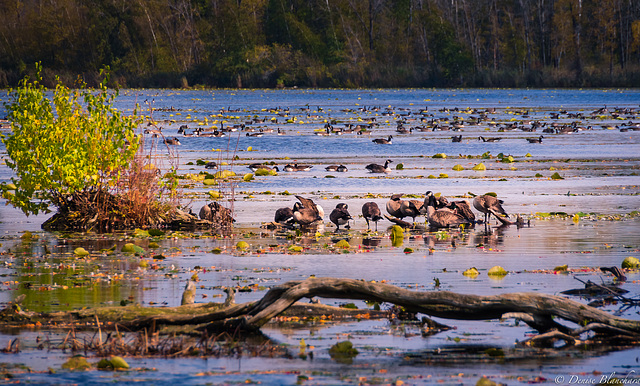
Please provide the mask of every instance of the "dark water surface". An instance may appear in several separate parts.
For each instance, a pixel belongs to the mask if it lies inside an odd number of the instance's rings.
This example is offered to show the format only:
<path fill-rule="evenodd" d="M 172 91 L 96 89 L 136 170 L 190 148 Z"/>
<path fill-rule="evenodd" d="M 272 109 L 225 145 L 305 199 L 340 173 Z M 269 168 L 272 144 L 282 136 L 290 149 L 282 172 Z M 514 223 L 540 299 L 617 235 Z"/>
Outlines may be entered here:
<path fill-rule="evenodd" d="M 166 259 L 141 265 L 142 258 L 117 253 L 109 256 L 100 251 L 132 241 L 146 249 L 150 240 L 126 234 L 92 235 L 46 233 L 39 229 L 46 216 L 26 217 L 0 200 L 0 302 L 4 304 L 25 293 L 24 308 L 35 311 L 54 311 L 120 304 L 124 300 L 151 306 L 178 306 L 186 280 L 197 272 L 199 278 L 197 302 L 223 301 L 222 287 L 233 286 L 251 290 L 237 293 L 237 303 L 261 298 L 270 286 L 315 275 L 382 281 L 412 290 L 488 294 L 530 291 L 551 294 L 583 286 L 580 281 L 611 282 L 612 277 L 597 270 L 602 266 L 618 266 L 626 256 L 639 257 L 640 218 L 632 212 L 640 210 L 640 131 L 624 130 L 639 121 L 640 90 L 260 90 L 242 91 L 124 90 L 118 100 L 118 107 L 129 112 L 136 102 L 155 109 L 150 115 L 167 137 L 178 137 L 179 174 L 197 174 L 205 170 L 196 160 L 216 161 L 242 176 L 252 162 L 272 162 L 281 167 L 295 162 L 313 165 L 312 171 L 287 173 L 237 183 L 234 193 L 236 226 L 231 237 L 212 237 L 205 234 L 176 233 L 156 241 Z M 70 354 L 24 349 L 20 354 L 0 354 L 0 363 L 23 363 L 36 373 L 13 373 L 20 382 L 67 384 L 71 383 L 228 384 L 234 383 L 295 384 L 300 374 L 311 378 L 303 384 L 412 383 L 474 384 L 483 374 L 503 383 L 596 383 L 613 373 L 620 378 L 635 378 L 640 370 L 638 348 L 609 352 L 567 350 L 566 355 L 542 351 L 535 357 L 500 360 L 472 354 L 493 346 L 509 350 L 534 332 L 524 324 L 510 319 L 485 321 L 438 320 L 457 329 L 423 338 L 419 331 L 383 320 L 286 328 L 271 324 L 262 329 L 268 336 L 291 347 L 294 359 L 238 358 L 179 359 L 126 358 L 135 370 L 125 373 L 84 372 L 70 373 L 59 369 Z M 406 193 L 422 199 L 427 189 L 451 197 L 470 197 L 467 193 L 497 192 L 509 214 L 522 216 L 530 225 L 445 231 L 413 230 L 399 247 L 389 240 L 389 221 L 380 221 L 377 234 L 368 235 L 359 210 L 364 202 L 376 201 L 382 209 L 392 193 Z M 294 241 L 277 232 L 261 228 L 279 207 L 292 206 L 296 199 L 284 191 L 312 198 L 325 208 L 324 229 Z M 231 189 L 204 186 L 201 181 L 184 179 L 182 200 L 196 211 L 209 200 L 208 190 L 220 190 L 228 200 Z M 244 124 L 256 131 L 239 130 L 221 138 L 182 137 L 177 128 L 230 126 Z M 497 130 L 515 122 L 521 127 L 530 127 L 529 121 L 585 128 L 569 134 Z M 351 365 L 336 363 L 329 357 L 328 348 L 340 340 L 351 340 L 360 352 Z M 347 203 L 354 219 L 351 230 L 336 232 L 327 215 L 338 202 Z M 346 134 L 322 136 L 326 122 L 335 121 L 334 128 L 367 123 L 374 117 L 377 124 L 368 135 Z M 436 118 L 442 127 L 464 122 L 462 131 L 413 130 L 410 135 L 396 132 L 398 121 L 408 128 L 427 126 Z M 370 174 L 363 167 L 371 162 L 383 163 L 387 158 L 393 161 L 390 174 Z M 632 298 L 640 293 L 638 272 L 628 272 L 624 287 Z M 637 308 L 614 304 L 604 308 L 627 318 L 640 319 Z M 350 253 L 336 253 L 326 247 L 343 238 L 355 247 Z M 297 358 L 301 339 L 313 347 L 314 360 Z M 497 264 L 510 272 L 502 279 L 491 279 L 485 272 Z M 73 259 L 73 250 L 80 245 L 92 253 L 88 259 Z M 292 243 L 306 247 L 305 254 L 290 254 L 283 248 Z M 340 163 L 348 167 L 347 173 L 325 172 L 325 166 Z M 18 332 L 23 342 L 53 332 Z M 240 238 L 250 243 L 250 251 L 242 254 L 233 248 Z M 375 145 L 371 139 L 393 135 L 393 145 Z M 9 180 L 12 171 L 0 163 L 0 179 Z M 472 266 L 481 273 L 474 279 L 461 274 Z M 0 338 L 0 348 L 17 336 L 5 332 Z M 571 272 L 556 275 L 552 268 L 567 264 Z M 471 124 L 487 108 L 496 108 L 478 123 Z M 499 162 L 499 154 L 513 156 L 514 163 Z M 543 143 L 530 143 L 524 139 L 544 135 Z M 19 238 L 26 230 L 35 233 L 32 241 Z M 501 138 L 499 142 L 481 142 L 479 136 Z M 481 162 L 487 167 L 483 172 L 471 169 Z M 341 304 L 345 301 L 322 299 L 324 304 Z M 452 135 L 463 135 L 461 143 L 452 143 Z M 615 108 L 636 109 L 615 115 Z M 263 129 L 263 137 L 247 137 Z M 447 158 L 432 158 L 436 153 L 445 153 Z M 591 113 L 606 106 L 609 112 Z M 550 179 L 556 171 L 563 179 Z"/>

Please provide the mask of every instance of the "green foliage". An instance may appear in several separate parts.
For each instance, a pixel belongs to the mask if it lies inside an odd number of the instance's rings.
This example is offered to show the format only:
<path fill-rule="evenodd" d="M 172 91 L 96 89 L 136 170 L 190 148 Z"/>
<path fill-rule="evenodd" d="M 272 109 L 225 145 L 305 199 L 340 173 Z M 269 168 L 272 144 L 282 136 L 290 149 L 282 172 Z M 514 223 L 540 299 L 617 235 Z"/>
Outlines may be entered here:
<path fill-rule="evenodd" d="M 44 58 L 43 66 L 56 72 L 67 71 L 62 81 L 72 85 L 75 73 L 91 74 L 106 64 L 116 70 L 115 80 L 128 86 L 183 87 L 194 84 L 230 87 L 322 86 L 485 86 L 489 87 L 558 86 L 639 86 L 640 9 L 635 1 L 623 1 L 606 7 L 595 1 L 583 2 L 579 8 L 574 0 L 511 2 L 462 1 L 455 7 L 444 1 L 414 2 L 407 0 L 362 2 L 342 0 L 313 2 L 298 0 L 223 1 L 181 0 L 177 2 L 127 2 L 126 7 L 115 6 L 115 2 L 70 0 L 38 3 L 36 12 L 21 0 L 5 0 L 0 10 L 4 28 L 0 48 L 4 55 L 0 59 L 0 87 L 20 79 L 32 58 Z"/>
<path fill-rule="evenodd" d="M 17 89 L 10 91 L 10 101 L 5 104 L 11 124 L 11 134 L 1 136 L 10 159 L 6 165 L 17 174 L 12 180 L 16 190 L 8 191 L 6 182 L 0 185 L 4 197 L 14 206 L 20 209 L 26 214 L 37 214 L 42 211 L 49 212 L 49 205 L 60 207 L 69 194 L 88 190 L 98 191 L 112 187 L 118 181 L 123 169 L 128 167 L 138 151 L 140 138 L 133 133 L 138 123 L 137 115 L 125 116 L 112 106 L 117 93 L 108 92 L 106 85 L 107 75 L 98 90 L 82 89 L 73 91 L 59 82 L 50 98 L 41 80 L 42 65 L 36 64 L 36 79 L 24 78 Z"/>

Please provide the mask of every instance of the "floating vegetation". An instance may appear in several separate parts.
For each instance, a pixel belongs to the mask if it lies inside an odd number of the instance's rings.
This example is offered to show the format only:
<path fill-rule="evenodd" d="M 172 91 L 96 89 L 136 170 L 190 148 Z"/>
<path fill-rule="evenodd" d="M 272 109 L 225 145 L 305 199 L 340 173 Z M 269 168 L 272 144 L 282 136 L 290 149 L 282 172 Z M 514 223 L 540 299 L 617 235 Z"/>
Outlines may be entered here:
<path fill-rule="evenodd" d="M 503 267 L 499 266 L 494 266 L 488 270 L 487 275 L 492 276 L 504 276 L 508 274 L 508 273 Z"/>
<path fill-rule="evenodd" d="M 478 171 L 482 171 L 486 170 L 486 166 L 482 163 L 480 163 L 476 165 L 471 169 Z"/>
<path fill-rule="evenodd" d="M 638 258 L 631 256 L 625 258 L 622 262 L 621 267 L 623 268 L 632 269 L 636 269 L 640 268 L 640 261 Z"/>
<path fill-rule="evenodd" d="M 479 272 L 477 268 L 476 267 L 472 267 L 468 269 L 462 272 L 464 273 L 461 273 L 465 276 L 472 277 L 476 278 L 479 274 Z"/>

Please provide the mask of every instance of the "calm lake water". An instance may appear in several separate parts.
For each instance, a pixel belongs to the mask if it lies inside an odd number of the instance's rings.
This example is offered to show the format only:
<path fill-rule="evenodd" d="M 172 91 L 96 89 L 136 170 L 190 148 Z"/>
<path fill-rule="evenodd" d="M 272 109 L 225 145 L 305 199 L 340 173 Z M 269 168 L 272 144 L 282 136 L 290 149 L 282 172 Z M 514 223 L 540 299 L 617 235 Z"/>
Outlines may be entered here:
<path fill-rule="evenodd" d="M 197 174 L 206 170 L 197 161 L 214 161 L 241 176 L 250 172 L 246 165 L 256 162 L 308 164 L 314 167 L 308 172 L 284 172 L 236 184 L 234 192 L 235 229 L 229 238 L 177 233 L 157 241 L 161 248 L 150 253 L 167 257 L 142 267 L 140 258 L 121 254 L 107 255 L 100 251 L 132 241 L 146 249 L 150 240 L 126 234 L 92 235 L 46 233 L 39 228 L 47 216 L 25 216 L 0 200 L 0 302 L 4 304 L 25 293 L 24 307 L 39 312 L 121 304 L 123 300 L 151 306 L 178 306 L 186 280 L 198 272 L 198 302 L 221 301 L 224 285 L 251 290 L 236 294 L 237 303 L 261 298 L 269 286 L 314 275 L 382 281 L 412 290 L 488 294 L 528 291 L 552 294 L 584 286 L 579 280 L 612 282 L 612 276 L 599 272 L 599 266 L 618 266 L 626 256 L 639 257 L 640 218 L 632 213 L 640 209 L 640 134 L 632 124 L 640 122 L 640 90 L 224 90 L 202 91 L 166 90 L 123 90 L 117 103 L 127 113 L 137 102 L 167 137 L 177 137 L 182 144 L 171 148 L 177 153 L 179 174 Z M 300 374 L 312 377 L 304 384 L 412 383 L 474 384 L 483 374 L 510 385 L 544 380 L 548 383 L 598 383 L 603 376 L 636 377 L 640 369 L 638 347 L 616 352 L 572 351 L 560 356 L 545 352 L 534 358 L 491 360 L 478 356 L 448 356 L 444 353 L 481 351 L 491 346 L 510 350 L 534 331 L 515 320 L 472 321 L 438 320 L 457 328 L 427 338 L 384 320 L 287 329 L 268 324 L 262 331 L 297 354 L 301 338 L 314 347 L 314 359 L 221 358 L 195 359 L 126 358 L 136 371 L 115 374 L 100 372 L 69 373 L 59 369 L 70 354 L 25 349 L 19 354 L 0 354 L 0 363 L 23 363 L 36 372 L 15 375 L 20 382 L 51 383 L 229 383 L 295 384 Z M 402 193 L 422 199 L 428 190 L 456 198 L 496 191 L 508 213 L 521 216 L 530 223 L 524 227 L 477 226 L 463 231 L 434 232 L 427 229 L 412 230 L 401 246 L 391 245 L 388 220 L 379 221 L 378 232 L 367 236 L 360 208 L 366 201 L 375 201 L 383 209 L 391 194 Z M 306 234 L 296 243 L 307 248 L 303 254 L 287 254 L 285 247 L 293 242 L 280 233 L 260 227 L 271 220 L 276 209 L 294 204 L 296 193 L 320 203 L 326 212 L 322 235 Z M 197 212 L 217 187 L 204 186 L 200 180 L 182 180 L 183 203 Z M 347 338 L 361 351 L 351 365 L 336 363 L 328 355 L 328 347 Z M 336 232 L 327 215 L 340 202 L 347 203 L 354 220 L 349 231 Z M 242 126 L 224 137 L 181 136 L 177 130 L 186 124 L 188 134 L 197 129 Z M 328 121 L 336 128 L 376 123 L 365 135 L 350 133 L 323 135 Z M 640 293 L 638 272 L 629 272 L 622 286 L 634 298 Z M 631 319 L 640 319 L 637 308 L 616 304 L 604 309 Z M 370 174 L 363 166 L 373 162 L 380 164 L 392 159 L 390 174 Z M 343 238 L 356 248 L 350 253 L 334 253 L 325 247 Z M 510 272 L 502 279 L 490 279 L 485 272 L 497 264 Z M 559 128 L 574 124 L 579 130 L 569 133 L 542 133 L 554 124 Z M 73 260 L 73 250 L 80 245 L 92 253 L 86 260 Z M 17 334 L 25 341 L 52 333 L 36 331 Z M 251 245 L 249 252 L 240 253 L 233 248 L 240 238 Z M 348 172 L 326 172 L 325 166 L 344 163 Z M 1 162 L 0 180 L 9 180 L 12 172 Z M 472 266 L 481 272 L 475 279 L 461 274 Z M 553 267 L 568 264 L 569 274 L 553 274 Z M 393 137 L 392 145 L 376 145 L 372 139 Z M 0 348 L 16 336 L 5 332 L 0 338 Z M 404 135 L 397 131 L 399 121 L 413 132 Z M 19 238 L 26 230 L 35 233 L 31 242 Z M 513 157 L 513 163 L 499 162 L 500 154 Z M 544 126 L 530 132 L 531 122 L 540 121 Z M 226 186 L 220 189 L 228 201 L 232 191 Z M 481 162 L 487 167 L 483 172 L 471 169 Z M 157 153 L 166 155 L 167 147 L 159 143 Z M 322 299 L 324 304 L 341 304 L 345 301 Z M 544 135 L 541 144 L 526 141 Z M 495 142 L 482 142 L 479 137 L 501 139 Z M 461 142 L 452 142 L 453 135 L 462 135 Z M 0 158 L 7 154 L 0 144 Z M 246 136 L 263 131 L 261 137 Z M 442 152 L 447 158 L 432 158 Z M 564 179 L 550 178 L 555 172 Z"/>

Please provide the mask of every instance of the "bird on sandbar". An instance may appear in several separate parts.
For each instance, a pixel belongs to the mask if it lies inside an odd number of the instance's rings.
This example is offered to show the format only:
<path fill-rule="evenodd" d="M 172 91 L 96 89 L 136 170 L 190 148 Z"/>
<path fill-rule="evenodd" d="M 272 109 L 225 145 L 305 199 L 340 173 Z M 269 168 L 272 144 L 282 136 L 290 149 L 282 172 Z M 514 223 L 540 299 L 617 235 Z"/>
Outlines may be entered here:
<path fill-rule="evenodd" d="M 445 228 L 462 224 L 467 224 L 470 222 L 462 216 L 449 209 L 436 209 L 437 202 L 435 196 L 430 192 L 428 192 L 428 203 L 425 210 L 427 221 L 430 227 L 435 228 Z"/>
<path fill-rule="evenodd" d="M 294 218 L 300 225 L 305 226 L 317 221 L 323 221 L 324 211 L 321 206 L 315 204 L 312 200 L 296 195 L 295 197 L 300 201 L 301 205 L 293 212 Z"/>
<path fill-rule="evenodd" d="M 348 171 L 348 169 L 345 165 L 339 164 L 341 165 L 330 165 L 325 168 L 325 170 L 329 171 L 346 172 Z"/>
<path fill-rule="evenodd" d="M 377 222 L 382 219 L 381 212 L 379 206 L 374 202 L 366 202 L 362 207 L 362 212 L 363 216 L 367 223 L 367 229 L 370 230 L 370 221 L 373 221 L 376 225 L 376 233 L 377 231 Z"/>
<path fill-rule="evenodd" d="M 484 214 L 484 219 L 485 225 L 492 213 L 497 219 L 499 214 L 503 215 L 508 217 L 508 215 L 502 206 L 503 203 L 504 202 L 491 195 L 482 195 L 474 198 L 473 203 L 474 208 Z"/>
<path fill-rule="evenodd" d="M 277 173 L 279 170 L 277 166 L 271 167 L 270 166 L 258 163 L 253 163 L 248 166 L 248 168 L 255 172 L 260 169 L 271 170 L 275 170 Z"/>
<path fill-rule="evenodd" d="M 382 165 L 372 163 L 364 167 L 370 172 L 373 173 L 387 173 L 391 172 L 391 168 L 389 167 L 389 163 L 394 162 L 388 159 L 387 161 L 386 159 L 384 166 Z"/>
<path fill-rule="evenodd" d="M 344 203 L 340 203 L 336 205 L 336 207 L 330 214 L 330 220 L 337 226 L 336 230 L 339 230 L 340 225 L 348 224 L 344 227 L 349 229 L 348 221 L 353 218 L 348 211 L 348 205 Z"/>

